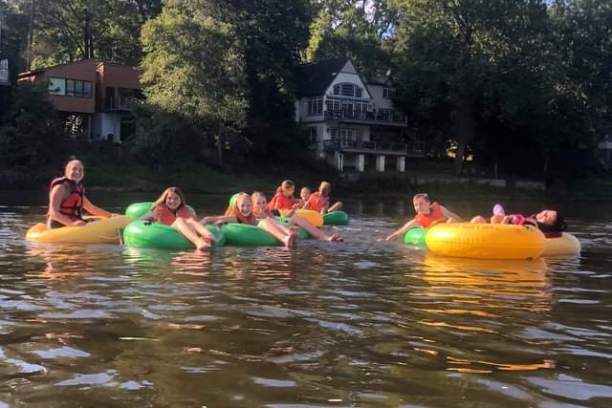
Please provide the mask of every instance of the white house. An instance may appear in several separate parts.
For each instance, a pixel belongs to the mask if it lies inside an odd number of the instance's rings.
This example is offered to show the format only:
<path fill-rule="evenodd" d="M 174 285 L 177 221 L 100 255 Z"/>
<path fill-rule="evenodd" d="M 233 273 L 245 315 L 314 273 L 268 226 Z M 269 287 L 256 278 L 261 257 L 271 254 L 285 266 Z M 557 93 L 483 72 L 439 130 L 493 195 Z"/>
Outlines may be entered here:
<path fill-rule="evenodd" d="M 422 145 L 414 142 L 407 143 L 404 135 L 408 127 L 405 115 L 394 109 L 392 100 L 393 88 L 388 80 L 366 80 L 356 70 L 349 59 L 336 59 L 301 66 L 298 75 L 297 99 L 295 103 L 296 120 L 306 126 L 310 133 L 310 139 L 318 157 L 330 161 L 341 171 L 352 169 L 361 172 L 372 167 L 381 172 L 388 170 L 404 171 L 406 157 L 423 157 Z"/>

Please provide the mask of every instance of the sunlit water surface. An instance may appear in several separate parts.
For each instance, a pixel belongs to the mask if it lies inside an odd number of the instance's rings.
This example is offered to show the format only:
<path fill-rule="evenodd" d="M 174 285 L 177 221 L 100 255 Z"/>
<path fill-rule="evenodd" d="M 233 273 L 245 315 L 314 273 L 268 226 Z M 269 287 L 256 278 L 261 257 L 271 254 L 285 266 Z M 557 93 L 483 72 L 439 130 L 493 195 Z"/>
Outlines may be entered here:
<path fill-rule="evenodd" d="M 581 258 L 514 262 L 463 260 L 435 257 L 399 243 L 386 243 L 380 240 L 410 214 L 407 201 L 347 201 L 347 209 L 353 216 L 350 226 L 334 228 L 347 239 L 339 245 L 303 240 L 295 251 L 278 248 L 219 248 L 208 254 L 132 249 L 114 245 L 54 246 L 26 243 L 23 238 L 28 226 L 43 219 L 41 201 L 0 194 L 0 407 L 257 407 L 612 407 L 612 250 L 612 217 L 592 219 L 597 212 L 611 214 L 610 208 L 583 203 L 566 208 L 574 232 L 582 241 L 584 250 Z M 196 197 L 191 201 L 197 209 L 210 213 L 221 212 L 224 197 Z M 97 201 L 118 212 L 130 201 L 98 195 Z M 490 203 L 458 203 L 457 209 L 466 215 L 490 207 Z M 134 201 L 155 197 L 132 197 Z"/>

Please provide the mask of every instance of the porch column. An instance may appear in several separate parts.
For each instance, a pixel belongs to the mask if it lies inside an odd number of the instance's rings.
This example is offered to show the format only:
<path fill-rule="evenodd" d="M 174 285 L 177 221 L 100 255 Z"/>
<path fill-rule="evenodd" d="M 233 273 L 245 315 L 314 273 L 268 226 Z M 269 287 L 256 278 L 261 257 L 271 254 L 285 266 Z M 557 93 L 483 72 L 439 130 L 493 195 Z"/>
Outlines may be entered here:
<path fill-rule="evenodd" d="M 339 172 L 343 172 L 344 163 L 344 159 L 343 154 L 339 152 L 335 152 L 335 160 L 336 166 Z"/>
<path fill-rule="evenodd" d="M 376 168 L 378 172 L 384 172 L 385 170 L 385 156 L 383 155 L 378 155 L 376 159 Z"/>
<path fill-rule="evenodd" d="M 396 170 L 399 172 L 405 172 L 405 157 L 403 156 L 399 156 L 397 157 L 396 166 Z"/>
<path fill-rule="evenodd" d="M 365 158 L 364 154 L 358 154 L 356 157 L 356 168 L 358 172 L 363 172 L 365 168 Z"/>

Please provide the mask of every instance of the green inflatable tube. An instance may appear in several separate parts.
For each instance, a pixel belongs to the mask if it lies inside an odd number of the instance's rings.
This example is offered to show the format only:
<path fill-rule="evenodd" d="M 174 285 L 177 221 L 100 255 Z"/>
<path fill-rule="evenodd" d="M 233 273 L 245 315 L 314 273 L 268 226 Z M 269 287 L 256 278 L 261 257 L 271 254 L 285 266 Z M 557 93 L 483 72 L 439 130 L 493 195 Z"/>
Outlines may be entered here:
<path fill-rule="evenodd" d="M 324 225 L 349 225 L 349 217 L 347 213 L 343 211 L 335 211 L 328 213 L 323 216 Z"/>
<path fill-rule="evenodd" d="M 277 246 L 281 245 L 281 242 L 268 232 L 258 227 L 253 225 L 234 223 L 229 223 L 222 226 L 221 229 L 225 236 L 227 245 L 242 246 Z"/>
<path fill-rule="evenodd" d="M 189 250 L 194 249 L 194 245 L 175 229 L 164 224 L 145 222 L 147 221 L 136 220 L 127 225 L 123 232 L 123 241 L 126 246 L 141 248 L 153 248 L 171 250 Z M 211 225 L 205 226 L 216 238 L 215 246 L 223 246 L 225 243 L 225 238 L 223 233 L 218 227 Z"/>
<path fill-rule="evenodd" d="M 425 247 L 425 238 L 427 231 L 426 229 L 418 227 L 410 229 L 406 232 L 403 239 L 405 244 L 418 246 Z"/>
<path fill-rule="evenodd" d="M 131 217 L 129 218 L 137 219 L 148 213 L 151 209 L 153 202 L 140 202 L 138 203 L 133 203 L 128 206 L 125 211 L 125 215 Z M 187 205 L 188 208 L 195 214 L 196 214 L 195 210 L 191 206 Z"/>

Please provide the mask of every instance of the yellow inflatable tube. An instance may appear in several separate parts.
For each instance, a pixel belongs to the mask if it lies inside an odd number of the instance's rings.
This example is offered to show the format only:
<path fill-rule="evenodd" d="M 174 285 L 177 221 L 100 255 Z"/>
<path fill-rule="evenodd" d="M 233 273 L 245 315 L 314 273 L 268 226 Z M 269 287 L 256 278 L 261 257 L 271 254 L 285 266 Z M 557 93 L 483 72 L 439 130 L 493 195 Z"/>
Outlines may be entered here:
<path fill-rule="evenodd" d="M 540 257 L 544 249 L 545 238 L 542 232 L 534 227 L 499 224 L 484 224 L 459 223 L 455 224 L 439 224 L 430 228 L 425 238 L 428 249 L 434 254 L 455 257 L 484 259 L 528 259 Z"/>
<path fill-rule="evenodd" d="M 292 213 L 305 219 L 312 225 L 316 227 L 321 227 L 324 222 L 323 215 L 316 211 L 305 209 L 297 209 Z M 280 210 L 281 216 L 286 217 L 289 213 L 290 215 L 292 210 Z"/>
<path fill-rule="evenodd" d="M 28 230 L 26 234 L 26 240 L 29 241 L 51 243 L 73 243 L 88 244 L 107 243 L 112 244 L 119 243 L 119 235 L 118 231 L 126 226 L 133 220 L 129 216 L 118 215 L 112 217 L 91 222 L 83 226 L 70 226 L 51 229 L 47 229 L 46 225 L 40 223 L 35 225 Z"/>
<path fill-rule="evenodd" d="M 546 257 L 569 256 L 576 256 L 580 254 L 581 250 L 581 245 L 579 240 L 574 235 L 564 232 L 560 237 L 546 238 L 543 252 L 541 256 Z"/>

